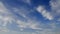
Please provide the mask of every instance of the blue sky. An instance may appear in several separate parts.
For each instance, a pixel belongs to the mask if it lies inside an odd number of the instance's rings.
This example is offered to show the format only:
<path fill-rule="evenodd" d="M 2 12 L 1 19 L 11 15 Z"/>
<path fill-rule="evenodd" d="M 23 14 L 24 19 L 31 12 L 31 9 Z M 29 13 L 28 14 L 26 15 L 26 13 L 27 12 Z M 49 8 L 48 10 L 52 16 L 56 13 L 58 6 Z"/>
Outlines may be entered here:
<path fill-rule="evenodd" d="M 0 0 L 0 33 L 3 34 L 59 34 L 60 32 L 60 0 Z"/>

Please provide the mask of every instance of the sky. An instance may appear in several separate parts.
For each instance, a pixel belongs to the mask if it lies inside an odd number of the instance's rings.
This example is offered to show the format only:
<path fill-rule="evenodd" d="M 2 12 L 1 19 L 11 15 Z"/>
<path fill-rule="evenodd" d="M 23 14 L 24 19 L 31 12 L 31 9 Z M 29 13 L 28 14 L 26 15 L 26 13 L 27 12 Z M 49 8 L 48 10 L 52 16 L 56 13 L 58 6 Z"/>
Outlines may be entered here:
<path fill-rule="evenodd" d="M 0 0 L 0 33 L 3 34 L 60 34 L 60 0 Z"/>

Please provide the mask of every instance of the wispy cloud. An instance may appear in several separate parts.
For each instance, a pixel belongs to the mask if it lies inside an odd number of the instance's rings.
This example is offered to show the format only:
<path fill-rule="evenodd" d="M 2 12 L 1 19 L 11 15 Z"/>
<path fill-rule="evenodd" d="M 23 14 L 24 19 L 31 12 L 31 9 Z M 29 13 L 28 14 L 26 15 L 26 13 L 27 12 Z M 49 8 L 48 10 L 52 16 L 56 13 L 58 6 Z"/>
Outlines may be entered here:
<path fill-rule="evenodd" d="M 9 18 L 7 17 L 6 17 L 8 13 L 7 11 L 9 11 L 7 9 L 1 1 L 0 3 L 0 21 L 1 19 L 3 23 L 4 21 L 4 25 L 8 23 L 7 22 Z M 1 20 L 0 22 L 1 24 Z"/>
<path fill-rule="evenodd" d="M 36 10 L 40 13 L 43 14 L 41 15 L 47 19 L 52 20 L 53 20 L 53 16 L 49 13 L 51 12 L 49 12 L 46 10 L 45 10 L 44 6 L 38 6 Z"/>
<path fill-rule="evenodd" d="M 7 11 L 7 10 L 3 3 L 1 1 L 0 4 L 0 13 L 3 13 Z"/>
<path fill-rule="evenodd" d="M 18 27 L 23 28 L 30 28 L 35 30 L 35 29 L 40 30 L 43 29 L 39 27 L 40 25 L 39 24 L 32 21 L 31 20 L 27 22 L 22 22 L 24 21 L 17 20 L 18 26 Z"/>

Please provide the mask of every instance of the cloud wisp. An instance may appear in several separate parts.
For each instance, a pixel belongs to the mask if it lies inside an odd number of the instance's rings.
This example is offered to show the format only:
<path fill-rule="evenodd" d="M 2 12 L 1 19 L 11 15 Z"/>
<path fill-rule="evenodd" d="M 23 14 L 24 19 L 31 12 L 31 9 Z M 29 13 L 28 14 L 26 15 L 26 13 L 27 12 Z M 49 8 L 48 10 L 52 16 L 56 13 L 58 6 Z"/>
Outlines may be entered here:
<path fill-rule="evenodd" d="M 49 12 L 46 10 L 45 10 L 44 6 L 38 6 L 36 10 L 40 13 L 42 14 L 42 16 L 49 20 L 53 20 L 53 16 L 49 13 L 51 12 Z"/>

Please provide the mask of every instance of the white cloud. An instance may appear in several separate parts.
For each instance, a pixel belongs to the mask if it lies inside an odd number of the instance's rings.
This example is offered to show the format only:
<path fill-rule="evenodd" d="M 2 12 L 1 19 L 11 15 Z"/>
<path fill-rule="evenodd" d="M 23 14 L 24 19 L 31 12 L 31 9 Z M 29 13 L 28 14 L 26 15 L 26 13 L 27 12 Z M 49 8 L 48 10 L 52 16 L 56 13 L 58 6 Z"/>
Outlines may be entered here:
<path fill-rule="evenodd" d="M 6 10 L 7 10 L 2 2 L 0 2 L 0 14 L 2 12 L 6 12 Z"/>
<path fill-rule="evenodd" d="M 0 26 L 0 33 L 3 32 L 9 32 L 9 30 L 5 27 L 1 26 L 3 27 Z"/>
<path fill-rule="evenodd" d="M 46 18 L 47 19 L 52 20 L 53 18 L 54 17 L 50 14 L 51 13 L 46 11 L 48 10 L 45 10 L 43 6 L 38 6 L 37 9 L 38 12 L 42 14 L 42 16 Z"/>
<path fill-rule="evenodd" d="M 24 28 L 28 27 L 26 26 L 28 25 L 24 22 L 19 20 L 17 20 L 18 26 Z"/>
<path fill-rule="evenodd" d="M 11 22 L 14 21 L 14 17 L 13 19 L 11 16 L 6 16 L 0 15 L 0 25 L 3 26 L 7 26 L 8 22 L 9 24 L 13 23 Z"/>
<path fill-rule="evenodd" d="M 7 10 L 3 4 L 4 3 L 0 2 L 0 20 L 4 20 L 3 19 L 4 16 L 1 15 L 5 13 L 6 11 L 7 13 Z M 0 22 L 1 22 L 2 21 L 0 21 Z"/>
<path fill-rule="evenodd" d="M 50 3 L 51 8 L 52 12 L 51 12 L 54 17 L 56 17 L 60 16 L 60 0 L 51 0 Z"/>
<path fill-rule="evenodd" d="M 9 23 L 12 23 L 13 18 L 11 17 L 13 17 L 11 12 L 9 12 L 9 10 L 4 6 L 3 2 L 0 2 L 0 24 L 1 26 L 5 26 Z"/>
<path fill-rule="evenodd" d="M 7 16 L 3 18 L 3 25 L 1 26 L 5 26 L 9 23 L 10 25 L 12 22 L 13 20 L 14 22 L 14 18 Z"/>
<path fill-rule="evenodd" d="M 39 27 L 39 24 L 32 21 L 25 22 L 18 20 L 17 21 L 18 27 L 25 29 L 23 28 L 28 28 L 40 30 L 43 29 Z"/>

